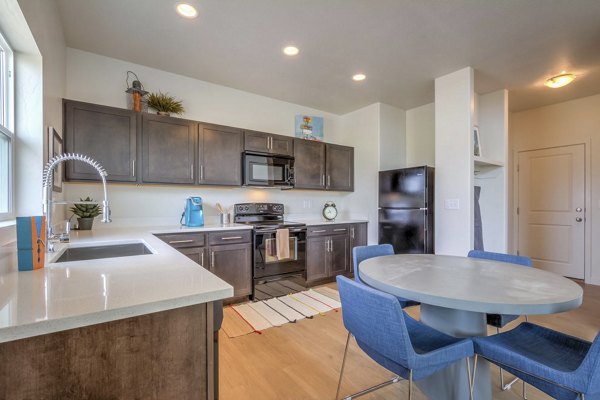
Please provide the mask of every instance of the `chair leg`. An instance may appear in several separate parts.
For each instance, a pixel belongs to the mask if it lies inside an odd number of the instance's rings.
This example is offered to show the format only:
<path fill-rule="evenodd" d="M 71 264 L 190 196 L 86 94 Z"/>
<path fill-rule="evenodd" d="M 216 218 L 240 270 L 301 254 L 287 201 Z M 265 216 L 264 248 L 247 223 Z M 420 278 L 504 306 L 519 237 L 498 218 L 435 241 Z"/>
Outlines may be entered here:
<path fill-rule="evenodd" d="M 526 400 L 527 400 L 527 385 L 525 381 L 523 381 L 523 399 Z"/>
<path fill-rule="evenodd" d="M 335 400 L 338 400 L 344 371 L 348 348 L 351 335 L 349 331 L 348 333 L 345 347 L 342 365 L 336 393 Z"/>
<path fill-rule="evenodd" d="M 473 400 L 473 393 L 471 389 L 474 385 L 473 380 L 471 375 L 470 362 L 469 357 L 466 358 L 467 374 L 469 386 L 469 399 L 472 400 Z"/>
<path fill-rule="evenodd" d="M 471 400 L 473 398 L 473 394 L 475 379 L 477 363 L 478 359 L 478 355 L 476 354 L 475 353 L 474 360 L 474 364 L 472 377 L 471 381 L 470 392 L 470 396 Z"/>
<path fill-rule="evenodd" d="M 408 400 L 412 400 L 412 389 L 413 373 L 412 368 L 409 373 L 409 385 L 408 396 Z"/>

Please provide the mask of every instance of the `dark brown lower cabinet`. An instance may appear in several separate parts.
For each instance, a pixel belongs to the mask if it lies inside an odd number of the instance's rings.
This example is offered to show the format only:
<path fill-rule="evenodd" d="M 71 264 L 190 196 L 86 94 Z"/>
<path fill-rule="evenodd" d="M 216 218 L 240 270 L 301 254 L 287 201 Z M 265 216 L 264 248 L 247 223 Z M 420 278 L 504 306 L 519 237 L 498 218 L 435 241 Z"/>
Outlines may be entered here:
<path fill-rule="evenodd" d="M 250 229 L 240 231 L 218 231 L 206 233 L 185 233 L 163 234 L 156 236 L 195 262 L 213 273 L 234 287 L 234 297 L 249 296 L 252 292 L 252 246 L 251 241 L 252 235 Z"/>
<path fill-rule="evenodd" d="M 338 275 L 348 275 L 350 271 L 350 245 L 349 226 L 341 224 L 331 224 L 333 225 L 310 227 L 307 230 L 307 282 L 314 282 L 326 279 L 331 279 Z"/>
<path fill-rule="evenodd" d="M 209 270 L 222 279 L 234 287 L 234 297 L 250 295 L 252 292 L 252 268 L 251 264 L 252 246 L 250 243 L 242 243 L 238 244 L 230 244 L 226 245 L 210 246 L 209 251 L 210 265 Z"/>
<path fill-rule="evenodd" d="M 214 363 L 213 303 L 206 303 L 78 328 L 7 342 L 0 344 L 0 399 L 7 400 L 36 399 L 194 399 L 213 400 L 215 396 L 215 375 L 219 373 Z"/>

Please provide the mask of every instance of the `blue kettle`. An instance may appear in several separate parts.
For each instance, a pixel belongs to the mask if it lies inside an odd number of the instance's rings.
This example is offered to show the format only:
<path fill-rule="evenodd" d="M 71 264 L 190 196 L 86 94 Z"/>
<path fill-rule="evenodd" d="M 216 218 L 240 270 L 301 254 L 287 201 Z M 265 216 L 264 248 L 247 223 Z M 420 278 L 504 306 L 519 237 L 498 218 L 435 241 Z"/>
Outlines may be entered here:
<path fill-rule="evenodd" d="M 204 221 L 202 201 L 201 197 L 189 197 L 186 201 L 186 205 L 183 215 L 182 213 L 183 225 L 189 227 L 199 227 L 204 225 Z"/>

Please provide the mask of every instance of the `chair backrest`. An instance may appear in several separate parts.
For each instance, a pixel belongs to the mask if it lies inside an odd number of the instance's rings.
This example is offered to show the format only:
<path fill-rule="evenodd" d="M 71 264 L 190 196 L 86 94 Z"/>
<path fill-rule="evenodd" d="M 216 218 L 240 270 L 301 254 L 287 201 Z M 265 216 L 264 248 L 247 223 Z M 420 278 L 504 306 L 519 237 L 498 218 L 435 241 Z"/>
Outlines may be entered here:
<path fill-rule="evenodd" d="M 499 253 L 477 250 L 472 250 L 468 252 L 468 257 L 475 258 L 484 259 L 509 263 L 530 267 L 532 266 L 532 261 L 529 257 L 513 255 L 509 254 Z"/>
<path fill-rule="evenodd" d="M 359 277 L 359 266 L 360 262 L 370 258 L 381 256 L 390 255 L 394 255 L 394 250 L 392 244 L 379 244 L 381 245 L 358 246 L 354 247 L 352 251 L 354 267 L 354 279 L 358 282 L 363 282 Z"/>
<path fill-rule="evenodd" d="M 580 370 L 584 373 L 588 375 L 589 379 L 588 389 L 588 393 L 600 393 L 600 333 L 598 333 L 589 350 L 586 356 L 582 362 L 578 370 Z"/>
<path fill-rule="evenodd" d="M 340 275 L 336 277 L 343 313 L 343 321 L 346 328 L 356 339 L 382 355 L 402 365 L 410 367 L 416 358 L 409 336 L 403 312 L 397 299 L 393 296 L 352 280 Z"/>

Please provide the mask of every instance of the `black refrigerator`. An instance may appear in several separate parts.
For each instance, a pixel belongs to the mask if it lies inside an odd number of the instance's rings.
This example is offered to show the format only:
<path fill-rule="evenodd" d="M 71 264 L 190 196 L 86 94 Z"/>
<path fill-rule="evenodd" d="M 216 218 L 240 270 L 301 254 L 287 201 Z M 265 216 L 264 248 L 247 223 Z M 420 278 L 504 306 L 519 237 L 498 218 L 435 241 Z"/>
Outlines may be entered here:
<path fill-rule="evenodd" d="M 393 245 L 396 254 L 434 254 L 434 168 L 426 166 L 401 169 L 384 171 L 379 171 L 379 222 L 378 227 L 380 244 L 388 243 Z"/>

